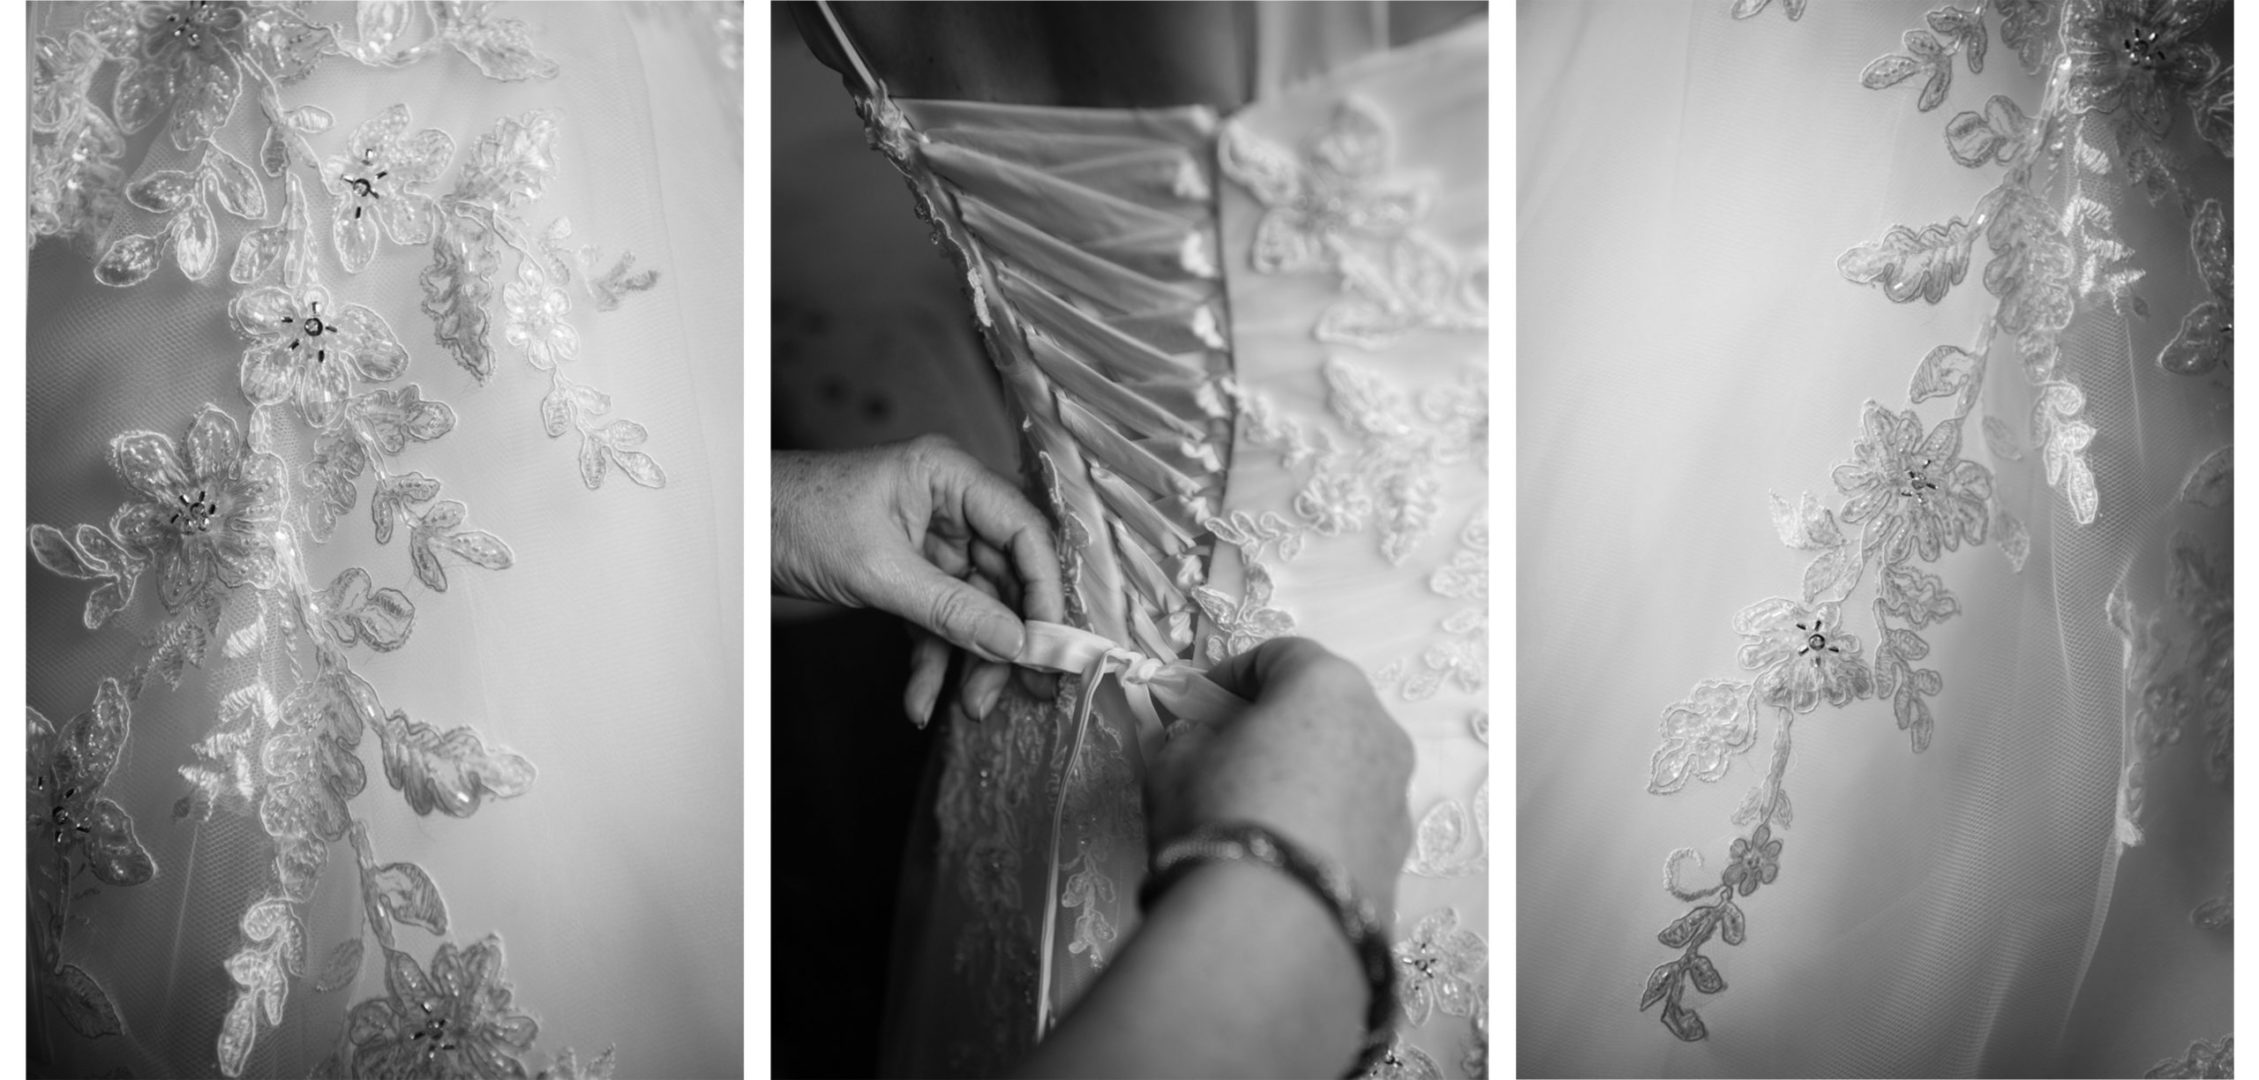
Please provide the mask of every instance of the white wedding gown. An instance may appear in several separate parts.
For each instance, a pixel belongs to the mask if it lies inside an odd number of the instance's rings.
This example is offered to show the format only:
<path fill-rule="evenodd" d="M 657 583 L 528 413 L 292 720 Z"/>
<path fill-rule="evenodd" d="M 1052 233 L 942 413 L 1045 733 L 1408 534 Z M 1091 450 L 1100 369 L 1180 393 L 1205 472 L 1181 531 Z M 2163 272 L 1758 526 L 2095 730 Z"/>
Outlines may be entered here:
<path fill-rule="evenodd" d="M 1072 621 L 1148 658 L 1210 663 L 1283 633 L 1309 636 L 1364 666 L 1420 751 L 1411 797 L 1421 836 L 1401 882 L 1393 929 L 1402 1007 L 1380 1075 L 1477 1076 L 1487 1069 L 1487 262 L 1487 30 L 1481 19 L 1390 51 L 1385 11 L 1369 5 L 1255 5 L 1257 94 L 1229 117 L 1203 105 L 1126 111 L 893 99 L 867 70 L 857 99 L 874 143 L 910 178 L 919 211 L 957 265 L 1021 428 L 1032 487 L 1060 529 Z M 1160 731 L 1140 722 L 1110 681 L 1088 732 L 1075 730 L 1072 678 L 1053 702 L 1011 691 L 989 716 L 944 731 L 931 847 L 915 850 L 886 1052 L 888 1071 L 908 1075 L 986 1075 L 1012 1064 L 1082 994 L 1132 930 L 1147 853 L 1138 785 Z"/>
<path fill-rule="evenodd" d="M 230 4 L 36 5 L 33 10 L 29 399 L 30 1056 L 33 1075 L 725 1076 L 742 1073 L 741 9 L 736 5 Z"/>
<path fill-rule="evenodd" d="M 2019 2 L 1969 6 L 1696 0 L 1692 3 L 1527 3 L 1518 23 L 1517 1069 L 1530 1075 L 2215 1075 L 2230 1060 L 2232 668 L 2228 140 L 2226 5 Z"/>

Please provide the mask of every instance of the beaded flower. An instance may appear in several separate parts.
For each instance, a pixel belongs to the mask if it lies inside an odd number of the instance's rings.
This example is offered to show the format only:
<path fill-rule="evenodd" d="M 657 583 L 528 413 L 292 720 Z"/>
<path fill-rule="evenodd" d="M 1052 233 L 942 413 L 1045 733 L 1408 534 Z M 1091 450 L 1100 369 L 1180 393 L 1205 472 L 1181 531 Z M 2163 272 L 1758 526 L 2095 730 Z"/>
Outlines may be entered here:
<path fill-rule="evenodd" d="M 1859 638 L 1844 631 L 1840 603 L 1828 602 L 1811 607 L 1776 596 L 1757 603 L 1736 614 L 1733 628 L 1747 639 L 1738 657 L 1743 669 L 1759 672 L 1754 685 L 1761 701 L 1799 713 L 1814 711 L 1823 698 L 1836 708 L 1873 693 L 1873 674 L 1861 655 Z"/>
<path fill-rule="evenodd" d="M 1979 464 L 1958 458 L 1962 430 L 1958 418 L 1942 422 L 1925 437 L 1920 419 L 1911 409 L 1895 414 L 1870 400 L 1863 409 L 1863 434 L 1854 447 L 1854 460 L 1835 467 L 1832 479 L 1848 498 L 1838 515 L 1847 525 L 1873 521 L 1887 562 L 1902 562 L 1912 549 L 1925 561 L 1935 561 L 1943 550 L 1957 550 L 1962 541 L 1983 544 L 1987 534 L 1987 502 L 1993 493 L 1991 473 Z"/>
<path fill-rule="evenodd" d="M 294 290 L 278 286 L 259 287 L 237 297 L 228 308 L 235 331 L 254 342 L 244 352 L 240 370 L 242 393 L 255 405 L 273 405 L 294 398 L 305 421 L 318 430 L 332 426 L 352 389 L 354 376 L 377 382 L 392 380 L 404 371 L 409 357 L 383 317 L 359 304 L 336 304 L 326 288 L 310 284 Z"/>
<path fill-rule="evenodd" d="M 412 189 L 437 179 L 454 155 L 455 141 L 443 131 L 428 128 L 408 135 L 411 116 L 407 106 L 396 104 L 355 128 L 344 154 L 331 156 L 321 163 L 322 183 L 334 198 L 333 242 L 343 265 L 351 272 L 359 272 L 371 262 L 378 244 L 379 225 L 387 238 L 399 245 L 421 245 L 429 242 L 440 217 L 435 199 Z"/>
<path fill-rule="evenodd" d="M 501 940 L 491 935 L 463 950 L 442 942 L 434 955 L 429 975 L 405 952 L 387 949 L 385 979 L 389 996 L 357 1003 L 348 1016 L 348 1039 L 354 1046 L 353 1068 L 356 1074 L 385 1076 L 474 1077 L 525 1077 L 527 1072 L 516 1056 L 531 1048 L 538 1030 L 534 1019 L 513 1010 L 511 989 L 502 978 L 503 958 Z"/>
<path fill-rule="evenodd" d="M 228 587 L 271 584 L 276 572 L 275 534 L 279 526 L 286 471 L 281 458 L 250 450 L 234 417 L 208 404 L 193 422 L 183 453 L 167 435 L 138 430 L 116 436 L 111 445 L 111 464 L 121 479 L 140 497 L 117 510 L 110 526 L 122 546 L 154 560 L 163 603 L 175 611 L 214 577 Z"/>

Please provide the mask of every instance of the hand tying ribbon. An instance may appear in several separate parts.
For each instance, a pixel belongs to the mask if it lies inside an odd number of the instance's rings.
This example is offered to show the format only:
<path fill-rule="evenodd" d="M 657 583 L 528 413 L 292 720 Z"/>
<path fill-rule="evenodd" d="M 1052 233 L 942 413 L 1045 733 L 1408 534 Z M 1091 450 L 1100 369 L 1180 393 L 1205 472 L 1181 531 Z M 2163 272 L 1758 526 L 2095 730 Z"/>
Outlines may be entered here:
<path fill-rule="evenodd" d="M 1216 723 L 1250 704 L 1206 678 L 1201 668 L 1181 661 L 1161 661 L 1124 647 L 1102 636 L 1061 624 L 1027 620 L 1023 646 L 1013 660 L 1015 664 L 1049 672 L 1081 674 L 1083 679 L 1073 719 L 1073 741 L 1054 805 L 1039 963 L 1037 1030 L 1039 1040 L 1051 1028 L 1050 988 L 1058 906 L 1059 846 L 1069 779 L 1080 760 L 1096 695 L 1108 674 L 1117 674 L 1125 698 L 1139 725 L 1137 743 L 1142 759 L 1148 759 L 1176 728 L 1160 717 L 1164 708 L 1181 723 Z"/>
<path fill-rule="evenodd" d="M 1116 673 L 1132 713 L 1140 720 L 1140 749 L 1150 751 L 1167 735 L 1171 725 L 1160 717 L 1161 707 L 1180 720 L 1213 724 L 1249 704 L 1206 678 L 1203 669 L 1182 661 L 1161 661 L 1120 645 L 1107 638 L 1066 625 L 1027 620 L 1023 646 L 1012 663 L 1048 672 L 1084 675 L 1083 702 L 1077 710 L 1078 735 L 1089 710 L 1088 701 L 1109 670 Z"/>

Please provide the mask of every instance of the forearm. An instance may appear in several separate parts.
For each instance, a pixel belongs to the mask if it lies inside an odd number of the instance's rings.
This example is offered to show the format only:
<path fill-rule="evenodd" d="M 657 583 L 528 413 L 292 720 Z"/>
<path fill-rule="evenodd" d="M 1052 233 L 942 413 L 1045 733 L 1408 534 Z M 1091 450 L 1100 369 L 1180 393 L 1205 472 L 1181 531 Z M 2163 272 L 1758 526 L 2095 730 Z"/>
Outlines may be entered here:
<path fill-rule="evenodd" d="M 1137 1077 L 1340 1076 L 1348 1069 L 1361 1042 L 1368 993 L 1355 953 L 1327 910 L 1297 882 L 1264 866 L 1244 863 L 1216 863 L 1193 870 L 1168 891 L 1105 973 L 1014 1075 L 1032 1077 Z"/>

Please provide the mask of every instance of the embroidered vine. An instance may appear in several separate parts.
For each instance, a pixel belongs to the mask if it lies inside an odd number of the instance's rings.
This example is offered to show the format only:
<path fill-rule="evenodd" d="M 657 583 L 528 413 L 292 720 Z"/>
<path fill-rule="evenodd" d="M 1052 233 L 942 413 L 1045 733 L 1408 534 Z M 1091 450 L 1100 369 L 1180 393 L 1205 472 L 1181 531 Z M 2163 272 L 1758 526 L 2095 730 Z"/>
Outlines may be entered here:
<path fill-rule="evenodd" d="M 1221 132 L 1217 152 L 1221 171 L 1248 190 L 1266 210 L 1257 227 L 1251 258 L 1255 271 L 1268 274 L 1327 272 L 1338 276 L 1341 295 L 1324 310 L 1313 331 L 1317 340 L 1369 349 L 1384 347 L 1414 330 L 1478 331 L 1487 328 L 1487 263 L 1484 254 L 1455 252 L 1416 230 L 1430 208 L 1428 187 L 1388 177 L 1395 136 L 1384 114 L 1373 104 L 1352 96 L 1338 103 L 1327 124 L 1307 136 L 1299 154 L 1227 121 Z"/>
<path fill-rule="evenodd" d="M 325 283 L 301 170 L 330 195 L 330 249 L 348 277 L 371 265 L 384 243 L 434 248 L 423 301 L 439 341 L 481 380 L 491 374 L 490 282 L 504 244 L 519 253 L 518 282 L 504 287 L 505 339 L 552 379 L 541 412 L 549 435 L 581 432 L 580 475 L 594 489 L 612 466 L 649 488 L 666 482 L 634 421 L 601 422 L 610 399 L 558 370 L 578 353 L 566 290 L 575 277 L 600 312 L 658 281 L 625 253 L 606 271 L 595 247 L 568 248 L 573 226 L 562 217 L 538 234 L 519 216 L 555 171 L 556 120 L 542 112 L 502 120 L 463 155 L 452 191 L 426 192 L 456 159 L 456 141 L 395 105 L 362 122 L 324 157 L 314 143 L 336 126 L 326 109 L 286 103 L 282 92 L 331 56 L 398 68 L 451 48 L 494 79 L 549 78 L 557 65 L 534 50 L 523 24 L 479 2 L 360 3 L 354 33 L 308 21 L 298 4 L 180 2 L 96 4 L 79 30 L 34 40 L 31 240 L 57 235 L 90 247 L 97 281 L 121 289 L 145 282 L 169 259 L 192 282 L 219 266 L 220 212 L 247 222 L 228 265 L 228 323 L 247 344 L 237 364 L 246 415 L 207 404 L 178 443 L 165 432 L 129 431 L 111 440 L 109 462 L 129 496 L 105 525 L 31 526 L 26 542 L 45 569 L 92 584 L 81 619 L 90 632 L 125 619 L 145 573 L 156 578 L 155 626 L 130 674 L 101 681 L 94 709 L 60 728 L 29 712 L 35 833 L 53 832 L 34 878 L 35 962 L 44 998 L 89 1038 L 123 1030 L 105 991 L 60 955 L 73 853 L 106 885 L 135 885 L 157 873 L 122 810 L 98 794 L 125 740 L 128 715 L 153 676 L 174 689 L 222 638 L 217 723 L 193 748 L 175 820 L 227 812 L 256 819 L 275 847 L 269 873 L 238 919 L 238 947 L 224 965 L 236 989 L 215 1043 L 221 1073 L 240 1075 L 262 1031 L 283 1021 L 291 980 L 307 975 L 308 935 L 301 917 L 337 840 L 353 844 L 369 933 L 381 948 L 389 996 L 357 1005 L 321 1075 L 399 1070 L 450 1076 L 524 1074 L 535 1026 L 510 1008 L 498 939 L 440 947 L 428 973 L 398 948 L 391 927 L 402 922 L 444 936 L 449 922 L 436 882 L 413 862 L 378 863 L 356 802 L 368 780 L 357 747 L 374 730 L 387 780 L 414 813 L 469 817 L 485 799 L 519 796 L 536 778 L 532 763 L 464 726 L 441 728 L 387 708 L 353 665 L 351 649 L 398 650 L 414 633 L 416 600 L 355 565 L 322 583 L 309 576 L 306 544 L 327 542 L 370 484 L 369 517 L 379 545 L 404 532 L 408 574 L 434 594 L 448 590 L 450 568 L 508 569 L 516 557 L 502 538 L 468 525 L 468 507 L 442 495 L 442 481 L 395 461 L 456 428 L 454 410 L 405 382 L 411 354 L 391 324 L 350 287 Z M 123 137 L 164 121 L 176 161 L 127 177 Z M 352 984 L 365 957 L 359 936 L 332 945 L 308 984 L 318 994 Z M 584 1064 L 567 1049 L 543 1076 L 610 1076 L 611 1051 Z M 153 215 L 155 227 L 111 237 L 127 215 Z M 116 73 L 107 108 L 91 96 L 102 72 Z M 256 141 L 255 166 L 223 145 Z M 309 447 L 302 460 L 284 461 L 282 446 Z M 287 441 L 278 426 L 296 421 L 305 432 Z"/>
<path fill-rule="evenodd" d="M 1803 575 L 1801 597 L 1761 600 L 1735 617 L 1747 679 L 1706 679 L 1661 714 L 1661 744 L 1651 759 L 1649 791 L 1672 794 L 1693 778 L 1716 783 L 1755 742 L 1767 707 L 1775 715 L 1772 763 L 1733 817 L 1748 832 L 1733 841 L 1715 885 L 1688 887 L 1678 875 L 1695 850 L 1673 851 L 1665 867 L 1665 890 L 1693 907 L 1659 932 L 1658 941 L 1681 955 L 1653 969 L 1640 1000 L 1682 1041 L 1708 1035 L 1685 990 L 1722 993 L 1726 982 L 1702 947 L 1715 937 L 1736 946 L 1747 938 L 1747 917 L 1736 901 L 1777 880 L 1792 810 L 1782 783 L 1797 715 L 1884 697 L 1918 753 L 1930 743 L 1942 674 L 1919 665 L 1931 648 L 1920 631 L 1959 613 L 1960 605 L 1941 577 L 1920 566 L 1960 547 L 1995 541 L 2018 573 L 2031 553 L 2030 533 L 1996 495 L 1992 471 L 1961 456 L 1966 423 L 1984 395 L 1985 372 L 1996 340 L 2014 346 L 2033 394 L 2029 431 L 2038 466 L 2081 525 L 2093 523 L 2102 503 L 2086 450 L 2096 436 L 2082 388 L 2063 368 L 2059 338 L 2082 307 L 2142 318 L 2149 306 L 2133 287 L 2144 277 L 2094 187 L 2120 166 L 2153 195 L 2182 191 L 2199 265 L 2216 297 L 2226 298 L 2224 226 L 2213 203 L 2197 211 L 2185 194 L 2185 170 L 2158 141 L 2171 123 L 2168 98 L 2182 99 L 2223 152 L 2229 128 L 2218 114 L 2226 69 L 2188 35 L 2204 17 L 2197 4 L 2105 2 L 2059 9 L 2047 0 L 2017 0 L 1988 6 L 2026 73 L 2048 73 L 2039 111 L 2030 115 L 2005 95 L 1954 116 L 1943 129 L 1948 157 L 1965 168 L 2006 167 L 2001 181 L 1979 199 L 1971 215 L 1919 227 L 1898 225 L 1842 254 L 1837 269 L 1853 283 L 1876 285 L 1893 303 L 1938 302 L 1965 279 L 1975 242 L 1987 242 L 1984 288 L 1999 300 L 1970 347 L 1939 345 L 1916 364 L 1903 412 L 1867 401 L 1852 457 L 1832 473 L 1842 499 L 1832 510 L 1807 493 L 1795 504 L 1773 497 L 1775 529 L 1788 547 L 1817 553 Z M 1869 90 L 1918 85 L 1917 111 L 1936 110 L 1949 96 L 1957 57 L 1973 74 L 1983 71 L 1990 39 L 1985 10 L 1944 6 L 1902 37 L 1905 51 L 1873 60 L 1859 76 Z M 2152 629 L 2115 601 L 2111 615 L 2129 642 L 2129 688 L 2158 664 Z M 1843 606 L 1865 580 L 1877 635 L 1872 667 L 1844 623 Z M 2027 456 L 2012 427 L 1986 415 L 1979 426 L 1995 464 L 2021 463 Z M 2210 324 L 2227 316 L 2201 307 L 2167 355 L 2193 357 L 2211 346 Z M 1950 416 L 1931 425 L 1912 407 L 1939 398 L 1952 404 Z M 1767 5 L 1741 0 L 1733 15 L 1746 19 Z"/>

